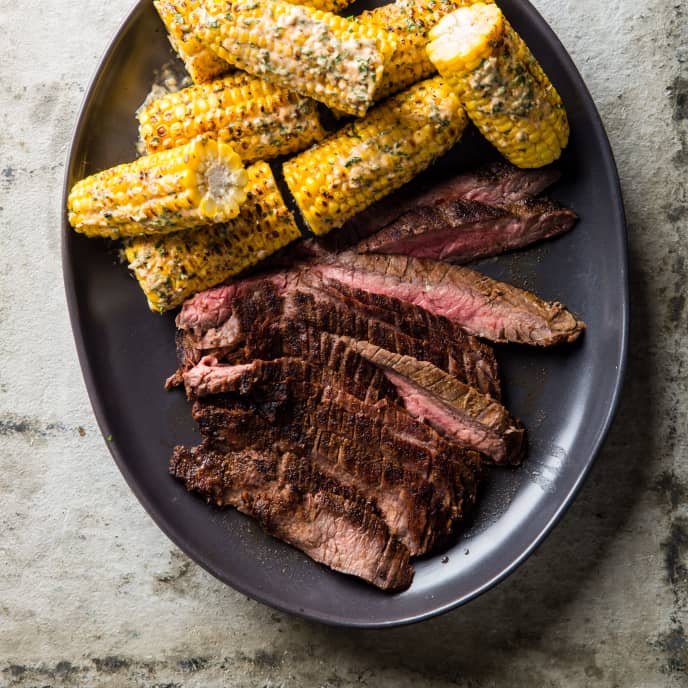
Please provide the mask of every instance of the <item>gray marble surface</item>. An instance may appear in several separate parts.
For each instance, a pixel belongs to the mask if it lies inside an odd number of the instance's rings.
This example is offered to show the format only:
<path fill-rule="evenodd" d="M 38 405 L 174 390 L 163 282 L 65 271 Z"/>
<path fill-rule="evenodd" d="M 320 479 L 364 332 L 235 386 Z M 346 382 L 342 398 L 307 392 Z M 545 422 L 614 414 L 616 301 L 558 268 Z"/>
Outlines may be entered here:
<path fill-rule="evenodd" d="M 154 525 L 121 478 L 96 427 L 79 370 L 67 316 L 60 265 L 61 184 L 70 132 L 86 85 L 110 37 L 129 9 L 130 0 L 53 0 L 49 3 L 0 1 L 0 466 L 0 686 L 222 686 L 261 687 L 426 686 L 439 687 L 574 686 L 664 687 L 688 685 L 688 519 L 686 276 L 688 205 L 688 3 L 662 0 L 537 0 L 536 4 L 573 56 L 601 112 L 617 157 L 629 220 L 633 320 L 629 371 L 620 412 L 605 448 L 574 506 L 535 556 L 501 586 L 466 607 L 425 624 L 384 632 L 353 632 L 322 627 L 272 611 L 222 585 L 181 554 Z"/>

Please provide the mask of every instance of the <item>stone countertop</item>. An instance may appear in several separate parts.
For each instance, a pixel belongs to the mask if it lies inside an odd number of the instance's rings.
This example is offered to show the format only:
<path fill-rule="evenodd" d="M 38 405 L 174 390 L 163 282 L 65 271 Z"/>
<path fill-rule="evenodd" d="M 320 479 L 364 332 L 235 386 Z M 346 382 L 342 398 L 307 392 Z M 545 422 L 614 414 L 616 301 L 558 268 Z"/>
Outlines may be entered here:
<path fill-rule="evenodd" d="M 243 687 L 458 686 L 467 688 L 612 686 L 645 688 L 688 685 L 688 508 L 686 281 L 688 197 L 688 4 L 663 0 L 536 0 L 536 4 L 573 56 L 603 117 L 617 158 L 628 213 L 633 320 L 628 375 L 620 411 L 604 451 L 573 507 L 538 552 L 502 585 L 462 609 L 422 624 L 395 630 L 356 632 L 328 628 L 275 612 L 224 586 L 181 554 L 155 526 L 124 483 L 97 429 L 79 369 L 67 315 L 61 275 L 59 225 L 64 164 L 70 134 L 85 88 L 111 36 L 128 11 L 131 0 L 55 0 L 49 3 L 0 3 L 0 119 L 0 314 L 0 669 L 0 686 L 239 686 Z"/>

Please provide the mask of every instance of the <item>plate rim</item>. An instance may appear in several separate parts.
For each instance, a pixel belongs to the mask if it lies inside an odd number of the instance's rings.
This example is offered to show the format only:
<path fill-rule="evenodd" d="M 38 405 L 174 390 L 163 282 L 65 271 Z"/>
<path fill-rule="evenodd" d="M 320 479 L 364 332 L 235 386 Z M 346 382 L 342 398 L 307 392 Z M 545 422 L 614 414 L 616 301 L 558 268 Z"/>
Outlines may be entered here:
<path fill-rule="evenodd" d="M 136 0 L 108 42 L 84 93 L 70 137 L 63 180 L 61 232 L 61 253 L 63 280 L 71 328 L 81 371 L 94 415 L 108 450 L 128 486 L 153 521 L 169 540 L 201 567 L 223 583 L 259 602 L 281 611 L 331 626 L 364 629 L 385 629 L 417 623 L 451 611 L 477 598 L 507 578 L 527 560 L 544 541 L 564 515 L 581 489 L 606 440 L 619 408 L 627 369 L 630 316 L 628 245 L 628 231 L 622 191 L 617 167 L 611 145 L 595 102 L 570 54 L 549 24 L 529 0 L 517 0 L 519 7 L 538 31 L 547 34 L 555 49 L 563 70 L 590 104 L 592 133 L 602 143 L 601 158 L 610 179 L 614 181 L 615 193 L 610 201 L 621 228 L 620 253 L 622 297 L 621 328 L 611 402 L 599 427 L 591 452 L 575 480 L 556 510 L 527 547 L 495 576 L 472 591 L 450 602 L 421 613 L 396 616 L 386 621 L 362 621 L 342 619 L 331 614 L 310 612 L 283 601 L 276 595 L 254 589 L 224 571 L 217 570 L 192 543 L 177 535 L 163 512 L 154 506 L 144 490 L 140 488 L 119 448 L 117 440 L 108 435 L 106 414 L 98 392 L 80 321 L 74 268 L 68 247 L 67 234 L 71 232 L 66 209 L 71 177 L 75 168 L 75 154 L 84 135 L 84 125 L 90 113 L 93 94 L 108 71 L 108 65 L 128 31 L 146 9 L 149 0 Z"/>

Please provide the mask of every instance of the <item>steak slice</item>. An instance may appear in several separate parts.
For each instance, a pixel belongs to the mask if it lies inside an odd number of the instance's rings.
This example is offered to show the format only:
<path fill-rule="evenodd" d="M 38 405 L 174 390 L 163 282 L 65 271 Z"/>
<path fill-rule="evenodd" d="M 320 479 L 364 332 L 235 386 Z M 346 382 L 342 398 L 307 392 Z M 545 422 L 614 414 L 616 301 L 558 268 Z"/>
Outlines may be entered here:
<path fill-rule="evenodd" d="M 256 519 L 265 530 L 301 550 L 313 559 L 341 572 L 357 576 L 384 590 L 402 590 L 410 585 L 413 573 L 407 548 L 391 535 L 378 510 L 352 489 L 321 473 L 306 459 L 290 452 L 278 453 L 268 450 L 217 451 L 205 442 L 195 448 L 175 447 L 169 471 L 183 481 L 187 489 L 199 492 L 210 502 L 220 506 L 232 506 Z"/>
<path fill-rule="evenodd" d="M 461 174 L 430 186 L 414 186 L 404 188 L 384 198 L 350 220 L 340 229 L 316 240 L 317 245 L 331 251 L 342 250 L 388 225 L 404 214 L 420 207 L 430 207 L 441 204 L 456 202 L 476 202 L 491 206 L 501 206 L 535 197 L 558 180 L 561 176 L 559 171 L 554 168 L 523 170 L 503 162 L 495 162 L 472 172 Z M 301 249 L 296 249 L 297 256 Z"/>
<path fill-rule="evenodd" d="M 497 342 L 510 342 L 541 346 L 575 341 L 585 328 L 585 324 L 574 316 L 561 303 L 544 301 L 532 293 L 490 278 L 467 268 L 428 259 L 400 256 L 345 253 L 338 256 L 336 262 L 325 263 L 312 267 L 331 288 L 353 293 L 358 298 L 369 298 L 369 294 L 375 294 L 381 304 L 392 310 L 398 308 L 399 301 L 406 301 L 452 321 L 464 328 L 470 333 Z"/>
<path fill-rule="evenodd" d="M 319 332 L 302 341 L 305 346 L 295 354 L 302 357 L 284 357 L 268 360 L 254 359 L 244 364 L 222 364 L 217 357 L 211 355 L 205 356 L 193 367 L 182 373 L 188 399 L 229 392 L 245 394 L 258 388 L 271 390 L 292 380 L 344 387 L 351 394 L 364 401 L 372 403 L 386 398 L 393 402 L 400 400 L 395 387 L 378 367 L 368 361 L 352 348 L 347 339 Z"/>
<path fill-rule="evenodd" d="M 181 371 L 187 370 L 208 353 L 224 361 L 242 362 L 257 358 L 269 359 L 286 355 L 299 356 L 307 353 L 318 330 L 368 341 L 392 351 L 429 361 L 463 381 L 496 398 L 500 396 L 497 362 L 491 349 L 449 321 L 411 304 L 397 302 L 391 310 L 374 294 L 366 298 L 354 298 L 354 292 L 331 288 L 318 272 L 299 268 L 288 273 L 280 273 L 221 286 L 196 295 L 186 302 L 177 318 L 178 363 Z M 179 384 L 179 375 L 170 379 L 169 384 Z"/>
<path fill-rule="evenodd" d="M 360 253 L 374 253 L 397 254 L 457 262 L 463 262 L 494 255 L 526 246 L 540 240 L 557 236 L 571 229 L 578 218 L 574 212 L 551 201 L 540 199 L 529 199 L 498 208 L 471 201 L 443 201 L 435 205 L 421 205 L 401 215 L 374 235 L 360 243 L 355 249 Z"/>
<path fill-rule="evenodd" d="M 194 403 L 194 413 L 203 437 L 220 451 L 238 451 L 248 446 L 258 450 L 292 451 L 311 460 L 318 469 L 355 488 L 379 508 L 392 532 L 414 554 L 422 554 L 446 541 L 475 500 L 481 464 L 479 455 L 442 439 L 432 428 L 415 420 L 402 409 L 386 400 L 370 405 L 337 388 L 291 379 L 276 385 L 264 385 L 259 382 L 241 398 L 231 395 L 207 397 Z"/>
<path fill-rule="evenodd" d="M 367 342 L 351 341 L 350 346 L 366 359 L 383 369 L 388 378 L 395 386 L 408 412 L 414 417 L 426 421 L 444 435 L 488 456 L 496 463 L 509 463 L 515 465 L 522 461 L 525 451 L 525 430 L 521 422 L 513 418 L 502 405 L 490 397 L 459 381 L 430 363 L 390 352 Z"/>

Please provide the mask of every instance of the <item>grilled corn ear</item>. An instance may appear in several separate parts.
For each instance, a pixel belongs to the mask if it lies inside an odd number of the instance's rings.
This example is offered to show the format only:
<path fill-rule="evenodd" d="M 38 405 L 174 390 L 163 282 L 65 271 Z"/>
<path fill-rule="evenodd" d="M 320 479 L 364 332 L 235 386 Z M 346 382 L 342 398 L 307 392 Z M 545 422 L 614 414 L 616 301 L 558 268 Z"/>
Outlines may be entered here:
<path fill-rule="evenodd" d="M 375 107 L 362 119 L 349 124 L 335 134 L 286 162 L 283 167 L 285 180 L 311 230 L 319 236 L 339 226 L 377 200 L 401 186 L 425 168 L 436 158 L 448 151 L 460 138 L 467 122 L 464 110 L 453 89 L 440 76 L 420 83 Z"/>
<path fill-rule="evenodd" d="M 238 217 L 226 223 L 206 226 L 199 229 L 169 234 L 159 237 L 143 236 L 130 239 L 124 251 L 128 262 L 147 298 L 151 310 L 161 312 L 174 308 L 193 294 L 220 283 L 261 260 L 300 237 L 300 233 L 278 190 L 269 166 L 262 161 L 248 168 L 247 198 Z"/>
<path fill-rule="evenodd" d="M 569 124 L 561 98 L 530 51 L 496 5 L 479 3 L 455 11 L 442 19 L 429 33 L 428 56 L 440 73 L 458 92 L 469 116 L 487 139 L 512 163 L 523 168 L 541 167 L 558 159 L 568 142 Z"/>
<path fill-rule="evenodd" d="M 361 117 L 373 102 L 375 91 L 382 77 L 386 61 L 390 58 L 395 46 L 394 40 L 378 27 L 343 18 L 333 14 L 279 0 L 241 0 L 229 4 L 224 0 L 206 0 L 190 17 L 198 37 L 221 57 L 237 67 L 282 87 L 313 98 L 331 107 Z"/>
<path fill-rule="evenodd" d="M 396 48 L 385 67 L 384 74 L 375 96 L 378 100 L 403 89 L 434 74 L 436 70 L 426 53 L 427 37 L 428 31 L 443 17 L 455 10 L 470 3 L 475 0 L 395 0 L 397 1 L 360 14 L 360 22 L 375 25 L 393 35 L 396 42 Z"/>
<path fill-rule="evenodd" d="M 230 143 L 245 163 L 269 159 L 301 150 L 324 137 L 325 132 L 321 125 L 315 101 L 285 90 L 246 74 L 239 72 L 206 84 L 193 86 L 155 100 L 138 113 L 140 136 L 148 152 L 156 152 L 182 145 L 197 136 L 205 134 L 224 143 Z"/>
<path fill-rule="evenodd" d="M 195 35 L 188 16 L 201 5 L 201 0 L 154 0 L 154 4 L 168 32 L 168 37 L 173 48 L 182 60 L 193 82 L 197 84 L 209 82 L 234 70 L 231 65 L 205 46 Z M 352 0 L 309 0 L 303 3 L 299 0 L 291 0 L 296 4 L 305 4 L 324 11 L 336 12 L 351 4 Z"/>
<path fill-rule="evenodd" d="M 189 21 L 189 14 L 200 6 L 202 0 L 154 0 L 154 5 L 167 30 L 170 43 L 183 62 L 188 73 L 194 83 L 202 83 L 213 80 L 226 73 L 232 71 L 232 67 L 225 61 L 204 45 L 195 35 Z"/>
<path fill-rule="evenodd" d="M 247 175 L 239 157 L 231 146 L 201 137 L 184 146 L 140 158 L 134 162 L 118 166 L 93 175 L 74 184 L 68 199 L 69 221 L 76 231 L 87 235 L 115 238 L 140 234 L 158 234 L 195 227 L 212 222 L 224 222 L 238 215 L 240 206 L 246 198 Z"/>

